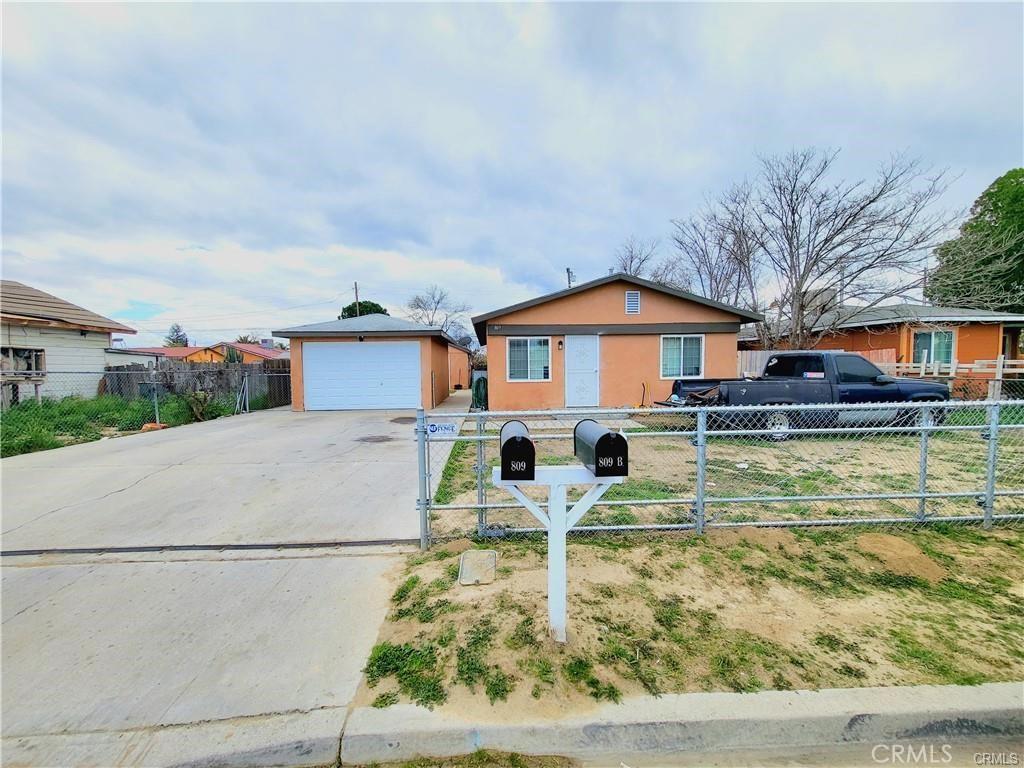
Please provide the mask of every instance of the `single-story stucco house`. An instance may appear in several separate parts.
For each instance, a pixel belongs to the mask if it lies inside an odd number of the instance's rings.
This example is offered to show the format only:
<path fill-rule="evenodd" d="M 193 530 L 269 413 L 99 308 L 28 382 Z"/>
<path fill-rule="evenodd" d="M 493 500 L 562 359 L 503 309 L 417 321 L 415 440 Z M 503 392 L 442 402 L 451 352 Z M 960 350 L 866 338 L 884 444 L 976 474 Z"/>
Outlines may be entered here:
<path fill-rule="evenodd" d="M 136 334 L 134 329 L 48 293 L 13 280 L 2 280 L 0 286 L 0 367 L 5 405 L 29 397 L 62 397 L 70 395 L 94 397 L 112 350 L 112 334 Z"/>
<path fill-rule="evenodd" d="M 617 273 L 472 318 L 479 343 L 488 347 L 488 405 L 491 410 L 525 410 L 585 406 L 634 406 L 668 398 L 675 379 L 736 376 L 737 336 L 742 323 L 762 320 L 760 315 L 627 274 Z"/>
<path fill-rule="evenodd" d="M 286 351 L 274 347 L 269 338 L 265 343 L 257 344 L 237 342 L 220 342 L 206 346 L 151 347 L 141 348 L 131 348 L 125 351 L 159 355 L 168 360 L 177 360 L 193 363 L 219 363 L 227 361 L 229 357 L 229 350 L 233 350 L 234 361 L 247 364 L 258 363 L 268 360 L 287 359 Z"/>
<path fill-rule="evenodd" d="M 836 332 L 824 335 L 814 346 L 819 349 L 839 349 L 856 352 L 891 350 L 893 361 L 899 363 L 975 364 L 979 361 L 995 361 L 1001 354 L 1007 360 L 1021 359 L 1024 355 L 1022 347 L 1022 330 L 1024 326 L 1024 315 L 994 311 L 907 303 L 863 308 L 846 306 L 830 310 L 816 326 L 820 329 L 836 328 Z M 740 337 L 741 348 L 761 349 L 755 327 L 743 328 Z"/>
<path fill-rule="evenodd" d="M 459 346 L 443 329 L 381 314 L 371 314 L 273 331 L 273 336 L 290 339 L 292 407 L 296 411 L 327 410 L 432 408 L 444 401 L 457 383 L 469 386 L 469 351 Z"/>

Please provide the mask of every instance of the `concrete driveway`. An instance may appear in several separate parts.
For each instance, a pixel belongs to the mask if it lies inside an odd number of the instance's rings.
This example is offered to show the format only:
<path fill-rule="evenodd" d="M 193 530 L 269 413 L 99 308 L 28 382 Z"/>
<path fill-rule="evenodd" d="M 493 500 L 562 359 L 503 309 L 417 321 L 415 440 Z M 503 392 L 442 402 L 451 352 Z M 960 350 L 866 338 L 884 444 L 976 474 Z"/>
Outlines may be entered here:
<path fill-rule="evenodd" d="M 365 411 L 298 413 L 279 409 L 9 458 L 2 461 L 3 543 L 4 551 L 78 547 L 125 547 L 418 539 L 416 458 L 411 411 Z"/>
<path fill-rule="evenodd" d="M 281 409 L 2 460 L 2 507 L 3 765 L 325 765 L 335 761 L 347 711 L 409 545 L 150 551 L 154 547 L 417 539 L 416 462 L 409 412 L 292 413 Z M 52 552 L 59 549 L 129 547 L 117 552 Z M 11 551 L 35 549 L 50 553 L 11 555 Z"/>

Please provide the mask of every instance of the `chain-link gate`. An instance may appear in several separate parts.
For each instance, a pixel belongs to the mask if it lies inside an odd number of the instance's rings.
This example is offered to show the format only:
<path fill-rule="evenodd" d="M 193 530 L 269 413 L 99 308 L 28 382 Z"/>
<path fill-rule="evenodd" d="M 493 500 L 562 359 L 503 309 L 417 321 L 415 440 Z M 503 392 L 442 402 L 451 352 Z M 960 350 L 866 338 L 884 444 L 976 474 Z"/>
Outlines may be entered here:
<path fill-rule="evenodd" d="M 420 509 L 424 543 L 463 536 L 506 537 L 540 533 L 530 514 L 505 491 L 490 483 L 491 468 L 498 463 L 498 432 L 506 419 L 524 420 L 536 444 L 538 465 L 574 464 L 572 430 L 577 421 L 588 417 L 628 436 L 630 456 L 629 479 L 609 490 L 573 530 L 573 534 L 691 530 L 743 526 L 899 525 L 943 521 L 997 522 L 1024 519 L 1024 400 L 866 404 L 568 410 L 417 414 L 420 461 Z"/>

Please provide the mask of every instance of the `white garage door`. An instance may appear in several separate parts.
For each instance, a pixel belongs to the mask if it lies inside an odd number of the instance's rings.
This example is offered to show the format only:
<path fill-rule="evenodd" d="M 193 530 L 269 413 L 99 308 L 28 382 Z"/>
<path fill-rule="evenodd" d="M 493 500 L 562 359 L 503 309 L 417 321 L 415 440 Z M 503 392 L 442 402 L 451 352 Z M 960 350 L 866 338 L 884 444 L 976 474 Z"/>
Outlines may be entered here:
<path fill-rule="evenodd" d="M 305 410 L 391 409 L 420 407 L 421 393 L 420 345 L 418 341 L 406 342 L 307 342 L 303 344 L 302 357 Z"/>

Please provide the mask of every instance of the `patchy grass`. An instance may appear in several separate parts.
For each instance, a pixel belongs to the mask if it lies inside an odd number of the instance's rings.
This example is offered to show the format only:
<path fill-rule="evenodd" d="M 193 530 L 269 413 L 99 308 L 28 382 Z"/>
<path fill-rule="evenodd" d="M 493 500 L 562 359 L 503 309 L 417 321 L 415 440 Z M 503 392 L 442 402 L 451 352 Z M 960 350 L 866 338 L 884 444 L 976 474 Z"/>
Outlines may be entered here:
<path fill-rule="evenodd" d="M 738 691 L 917 684 L 966 684 L 1020 679 L 1024 672 L 1024 598 L 1018 585 L 1024 568 L 1024 531 L 996 527 L 990 531 L 955 525 L 933 525 L 898 531 L 871 529 L 745 529 L 712 531 L 700 538 L 690 533 L 644 538 L 613 535 L 591 536 L 569 542 L 569 644 L 557 645 L 547 635 L 543 538 L 486 543 L 497 550 L 504 575 L 492 584 L 461 588 L 450 579 L 451 553 L 411 556 L 394 593 L 392 615 L 382 631 L 376 657 L 367 665 L 367 685 L 388 684 L 384 692 L 371 689 L 360 695 L 366 705 L 393 690 L 403 700 L 474 714 L 489 702 L 500 719 L 542 714 L 551 717 L 636 695 L 696 691 Z"/>
<path fill-rule="evenodd" d="M 116 395 L 101 395 L 91 398 L 71 396 L 60 399 L 44 398 L 40 404 L 31 399 L 10 407 L 0 414 L 0 454 L 4 457 L 61 447 L 136 432 L 145 424 L 155 420 L 153 401 L 148 398 L 127 399 Z M 196 416 L 182 395 L 164 395 L 160 400 L 160 421 L 170 426 L 178 426 L 193 422 Z M 234 413 L 234 396 L 212 400 L 205 406 L 205 421 Z M 253 402 L 253 410 L 260 404 Z"/>
<path fill-rule="evenodd" d="M 476 476 L 472 466 L 475 461 L 474 442 L 460 439 L 453 444 L 451 452 L 443 470 L 440 482 L 433 498 L 434 504 L 450 504 L 458 494 L 476 488 Z"/>

